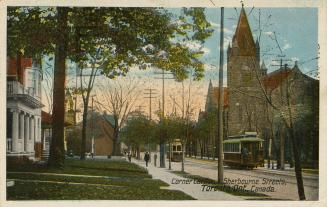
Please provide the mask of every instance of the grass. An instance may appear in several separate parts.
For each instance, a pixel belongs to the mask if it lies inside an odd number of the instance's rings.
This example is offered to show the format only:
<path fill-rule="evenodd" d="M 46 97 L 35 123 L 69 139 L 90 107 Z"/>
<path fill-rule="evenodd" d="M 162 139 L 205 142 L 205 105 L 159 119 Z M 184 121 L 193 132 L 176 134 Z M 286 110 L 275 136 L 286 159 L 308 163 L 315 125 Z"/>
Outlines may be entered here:
<path fill-rule="evenodd" d="M 310 174 L 313 174 L 318 175 L 319 173 L 319 169 L 302 169 L 302 172 Z"/>
<path fill-rule="evenodd" d="M 145 169 L 135 164 L 122 161 L 103 161 L 87 160 L 83 161 L 79 160 L 69 159 L 65 161 L 65 167 L 62 169 L 48 168 L 44 165 L 36 165 L 38 164 L 19 166 L 8 169 L 7 175 L 7 179 L 11 179 L 15 180 L 15 186 L 7 188 L 7 200 L 85 200 L 89 199 L 96 200 L 192 200 L 193 198 L 180 191 L 161 189 L 163 187 L 168 186 L 168 184 L 160 180 L 152 179 Z M 62 174 L 73 174 L 76 176 L 68 176 Z M 55 174 L 45 174 L 43 173 L 57 173 Z M 91 177 L 96 175 L 100 177 Z"/>
<path fill-rule="evenodd" d="M 218 182 L 212 179 L 203 177 L 202 176 L 194 175 L 184 172 L 178 171 L 174 171 L 172 172 L 183 177 L 188 178 L 199 181 L 200 183 L 205 184 L 209 186 L 211 186 L 220 191 L 221 191 L 234 195 L 238 196 L 253 197 L 258 197 L 262 199 L 269 199 L 270 197 L 264 194 L 254 192 L 249 190 L 237 189 L 234 188 L 228 185 L 218 183 Z"/>
<path fill-rule="evenodd" d="M 45 165 L 36 164 L 22 165 L 17 166 L 8 168 L 7 171 L 30 172 L 58 173 L 65 174 L 71 174 L 92 175 L 101 176 L 122 177 L 151 178 L 151 174 L 150 176 L 145 169 L 135 164 L 122 161 L 85 160 L 83 161 L 76 159 L 65 159 L 65 167 L 61 169 L 57 168 L 50 168 Z"/>

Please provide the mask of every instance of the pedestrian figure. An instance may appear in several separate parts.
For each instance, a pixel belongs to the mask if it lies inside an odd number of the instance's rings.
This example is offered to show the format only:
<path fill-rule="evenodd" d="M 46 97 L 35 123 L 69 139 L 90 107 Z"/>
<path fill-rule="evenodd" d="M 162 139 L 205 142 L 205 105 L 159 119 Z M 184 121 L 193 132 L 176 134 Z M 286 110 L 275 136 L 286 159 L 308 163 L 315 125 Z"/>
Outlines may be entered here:
<path fill-rule="evenodd" d="M 247 148 L 243 147 L 245 148 L 241 148 L 243 149 L 241 150 L 243 158 L 247 159 L 248 155 L 248 153 L 249 153 Z"/>
<path fill-rule="evenodd" d="M 131 155 L 132 154 L 128 153 L 128 159 L 130 163 L 131 161 Z"/>
<path fill-rule="evenodd" d="M 146 167 L 148 167 L 148 164 L 150 157 L 148 152 L 146 152 L 144 158 L 145 163 L 146 161 Z"/>
<path fill-rule="evenodd" d="M 157 156 L 156 152 L 154 155 L 154 166 L 156 166 Z"/>

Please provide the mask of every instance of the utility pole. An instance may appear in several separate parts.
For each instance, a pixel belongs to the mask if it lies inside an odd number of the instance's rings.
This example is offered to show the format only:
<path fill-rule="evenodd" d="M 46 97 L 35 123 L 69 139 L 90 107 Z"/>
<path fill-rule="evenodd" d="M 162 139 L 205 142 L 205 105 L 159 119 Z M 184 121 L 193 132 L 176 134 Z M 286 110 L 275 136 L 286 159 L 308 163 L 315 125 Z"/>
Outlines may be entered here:
<path fill-rule="evenodd" d="M 143 113 L 142 107 L 143 108 L 146 106 L 139 105 L 138 106 L 137 105 L 138 111 L 140 114 Z"/>
<path fill-rule="evenodd" d="M 218 183 L 223 183 L 223 172 L 224 168 L 223 163 L 223 106 L 224 102 L 223 85 L 223 67 L 224 61 L 223 56 L 224 56 L 223 52 L 224 50 L 223 45 L 224 47 L 224 35 L 223 31 L 224 29 L 224 7 L 221 7 L 221 17 L 220 38 L 220 52 L 219 73 L 219 85 L 218 106 Z"/>
<path fill-rule="evenodd" d="M 157 89 L 152 88 L 146 89 L 145 88 L 146 92 L 144 94 L 149 96 L 145 97 L 143 97 L 149 99 L 149 120 L 151 123 L 152 117 L 152 99 L 156 98 L 158 97 L 153 95 L 157 95 L 156 90 Z M 151 159 L 151 152 L 150 147 L 149 136 L 148 138 L 148 151 L 150 155 L 150 161 Z"/>
<path fill-rule="evenodd" d="M 143 97 L 149 99 L 149 119 L 151 122 L 152 118 L 152 99 L 156 98 L 158 97 L 153 95 L 157 95 L 157 94 L 156 90 L 158 89 L 150 88 L 149 89 L 145 89 L 146 91 L 147 92 L 143 94 L 148 95 L 148 97 Z"/>
<path fill-rule="evenodd" d="M 165 111 L 165 79 L 173 79 L 175 78 L 165 77 L 166 74 L 173 74 L 171 73 L 166 73 L 165 70 L 164 71 L 163 68 L 161 73 L 157 73 L 155 74 L 160 74 L 163 76 L 160 78 L 154 78 L 157 79 L 162 79 L 162 110 L 161 121 L 162 127 L 164 123 Z M 166 149 L 165 142 L 164 138 L 165 139 L 163 131 L 161 132 L 160 143 L 160 166 L 161 168 L 165 168 L 165 153 Z M 171 169 L 171 158 L 169 158 L 169 169 Z M 169 141 L 169 148 L 171 143 Z"/>

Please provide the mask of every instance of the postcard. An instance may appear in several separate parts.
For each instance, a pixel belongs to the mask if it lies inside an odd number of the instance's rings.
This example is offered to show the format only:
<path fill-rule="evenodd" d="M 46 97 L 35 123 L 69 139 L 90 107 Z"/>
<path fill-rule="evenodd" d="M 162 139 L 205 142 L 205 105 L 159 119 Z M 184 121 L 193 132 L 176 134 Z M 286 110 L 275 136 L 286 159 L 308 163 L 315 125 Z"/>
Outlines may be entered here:
<path fill-rule="evenodd" d="M 326 189 L 324 153 L 326 149 L 324 126 L 325 98 L 324 68 L 326 45 L 326 4 L 322 1 L 196 1 L 93 1 L 1 1 L 1 16 L 2 26 L 1 45 L 2 79 L 1 91 L 2 117 L 1 134 L 4 138 L 1 150 L 1 206 L 59 206 L 63 205 L 84 206 L 151 206 L 203 206 L 214 205 L 259 206 L 280 205 L 299 206 L 324 205 Z"/>

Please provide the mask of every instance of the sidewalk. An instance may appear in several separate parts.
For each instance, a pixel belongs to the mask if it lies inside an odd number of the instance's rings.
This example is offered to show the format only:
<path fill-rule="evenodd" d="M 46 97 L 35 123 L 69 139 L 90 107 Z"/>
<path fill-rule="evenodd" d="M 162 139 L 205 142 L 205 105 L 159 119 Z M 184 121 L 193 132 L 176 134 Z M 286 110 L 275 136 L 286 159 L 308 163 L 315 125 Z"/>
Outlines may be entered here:
<path fill-rule="evenodd" d="M 169 172 L 169 169 L 156 167 L 152 164 L 154 163 L 149 163 L 147 169 L 154 179 L 159 179 L 165 182 L 170 185 L 167 189 L 174 190 L 178 190 L 183 192 L 191 196 L 196 199 L 201 200 L 231 200 L 235 201 L 238 200 L 242 200 L 240 197 L 234 196 L 221 191 L 202 191 L 202 187 L 203 188 L 201 184 L 193 184 L 195 183 L 191 182 L 188 184 L 172 184 L 175 183 L 179 180 L 190 180 L 188 179 Z M 145 168 L 145 161 L 141 160 L 132 159 L 132 162 L 137 164 Z"/>

